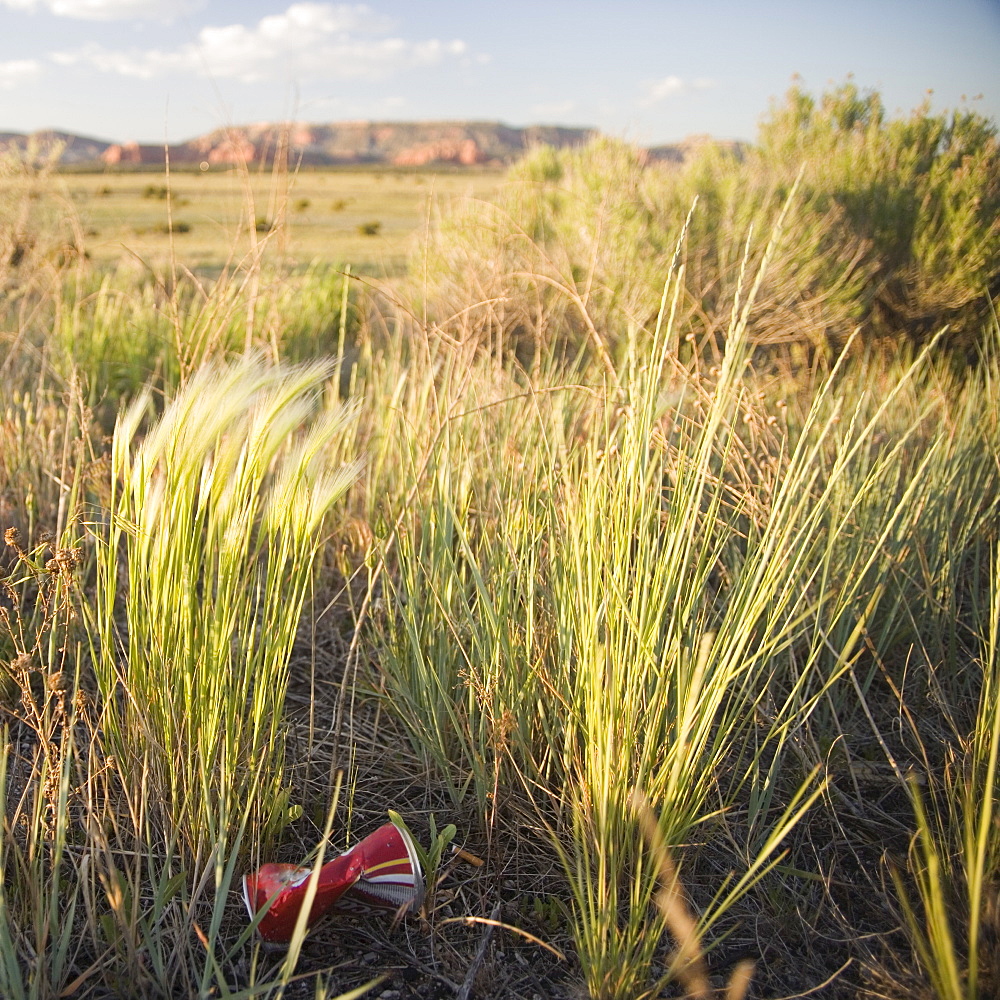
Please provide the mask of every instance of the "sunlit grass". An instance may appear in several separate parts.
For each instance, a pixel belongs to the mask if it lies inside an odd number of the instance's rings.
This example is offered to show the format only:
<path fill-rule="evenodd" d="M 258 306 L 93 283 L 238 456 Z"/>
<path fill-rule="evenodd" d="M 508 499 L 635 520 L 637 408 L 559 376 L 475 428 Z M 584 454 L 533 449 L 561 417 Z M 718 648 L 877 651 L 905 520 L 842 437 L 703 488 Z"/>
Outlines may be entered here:
<path fill-rule="evenodd" d="M 284 752 L 281 721 L 289 658 L 325 516 L 356 475 L 356 468 L 330 466 L 327 455 L 348 427 L 350 411 L 338 408 L 314 416 L 317 398 L 333 371 L 329 362 L 291 368 L 267 366 L 251 356 L 226 368 L 201 367 L 142 438 L 136 437 L 152 398 L 142 394 L 120 418 L 112 446 L 109 536 L 99 542 L 96 669 L 105 706 L 104 727 L 110 744 L 127 771 L 158 790 L 166 827 L 182 837 L 182 851 L 198 859 L 241 827 L 252 804 L 258 826 L 278 820 L 267 812 L 282 801 Z M 127 567 L 124 634 L 117 627 L 121 559 Z"/>

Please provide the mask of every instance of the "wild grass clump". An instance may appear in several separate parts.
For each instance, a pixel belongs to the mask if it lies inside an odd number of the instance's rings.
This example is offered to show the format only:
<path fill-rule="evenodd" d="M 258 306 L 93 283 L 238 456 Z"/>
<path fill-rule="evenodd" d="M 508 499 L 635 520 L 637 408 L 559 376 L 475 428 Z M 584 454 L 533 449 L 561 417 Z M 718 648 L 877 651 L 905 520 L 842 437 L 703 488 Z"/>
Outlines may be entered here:
<path fill-rule="evenodd" d="M 80 686 L 82 637 L 78 628 L 79 572 L 84 553 L 70 527 L 58 538 L 49 533 L 36 543 L 16 526 L 5 530 L 0 558 L 0 712 L 4 717 L 0 738 L 0 790 L 3 804 L 3 823 L 0 829 L 0 995 L 17 998 L 58 996 L 72 975 L 85 948 L 76 917 L 81 898 L 77 860 L 71 852 L 71 808 L 76 780 L 82 776 L 80 745 L 86 742 L 88 707 Z"/>
<path fill-rule="evenodd" d="M 911 775 L 909 785 L 916 825 L 907 860 L 915 892 L 895 867 L 892 872 L 906 928 L 920 967 L 940 1000 L 970 1000 L 995 994 L 1000 980 L 1000 810 L 997 766 L 1000 753 L 1000 705 L 997 688 L 1000 678 L 1000 552 L 994 551 L 986 566 L 990 579 L 987 604 L 976 608 L 980 652 L 973 666 L 978 678 L 979 697 L 971 727 L 955 719 L 957 739 L 946 760 L 942 781 L 933 774 Z"/>
<path fill-rule="evenodd" d="M 357 469 L 336 462 L 351 414 L 337 406 L 315 417 L 313 410 L 333 367 L 324 361 L 294 368 L 267 366 L 252 356 L 225 368 L 205 365 L 188 381 L 147 434 L 138 436 L 152 397 L 144 392 L 120 418 L 112 445 L 109 526 L 99 545 L 95 667 L 105 708 L 104 729 L 114 753 L 162 805 L 162 827 L 181 839 L 178 849 L 190 858 L 201 859 L 246 826 L 265 831 L 280 826 L 280 803 L 284 801 L 282 715 L 290 652 L 307 592 L 326 514 L 351 483 Z M 123 630 L 117 627 L 121 566 L 126 570 Z"/>
<path fill-rule="evenodd" d="M 971 414 L 986 401 L 993 363 L 949 400 L 947 367 L 932 363 L 934 345 L 876 385 L 844 357 L 809 397 L 806 412 L 767 414 L 750 376 L 747 325 L 753 294 L 733 321 L 720 371 L 704 381 L 675 362 L 679 281 L 655 331 L 634 333 L 611 379 L 600 357 L 587 372 L 595 391 L 543 375 L 544 394 L 488 376 L 489 362 L 437 386 L 447 401 L 419 472 L 427 485 L 411 495 L 393 548 L 395 597 L 380 620 L 379 663 L 414 744 L 459 802 L 470 795 L 490 822 L 500 789 L 521 786 L 544 817 L 573 894 L 573 939 L 591 997 L 654 996 L 666 918 L 654 909 L 662 868 L 651 861 L 632 803 L 637 790 L 653 804 L 662 843 L 672 848 L 697 836 L 723 836 L 716 812 L 743 811 L 742 873 L 706 907 L 698 933 L 707 933 L 765 873 L 774 853 L 822 789 L 812 784 L 836 741 L 857 724 L 879 664 L 893 677 L 906 643 L 927 642 L 943 603 L 962 614 L 957 576 L 997 521 L 997 421 L 977 422 Z M 476 456 L 487 440 L 509 459 L 484 471 Z M 586 424 L 564 422 L 567 407 L 591 414 Z M 510 404 L 522 398 L 530 415 L 512 419 Z M 492 382 L 493 405 L 479 394 Z"/>

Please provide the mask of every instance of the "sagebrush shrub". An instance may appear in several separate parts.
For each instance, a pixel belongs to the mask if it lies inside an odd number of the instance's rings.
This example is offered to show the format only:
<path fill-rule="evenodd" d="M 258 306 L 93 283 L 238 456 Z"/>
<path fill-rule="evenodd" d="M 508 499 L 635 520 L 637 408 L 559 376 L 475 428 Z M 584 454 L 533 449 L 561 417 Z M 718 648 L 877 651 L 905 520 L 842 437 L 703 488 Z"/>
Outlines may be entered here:
<path fill-rule="evenodd" d="M 850 81 L 816 99 L 796 86 L 762 123 L 757 143 L 748 147 L 707 143 L 681 167 L 646 162 L 640 150 L 604 137 L 578 149 L 537 149 L 509 171 L 506 184 L 490 205 L 464 203 L 443 215 L 422 252 L 418 278 L 432 314 L 444 318 L 477 303 L 480 335 L 494 343 L 548 349 L 557 343 L 583 344 L 597 327 L 612 354 L 631 327 L 649 325 L 657 312 L 662 284 L 688 211 L 697 203 L 681 253 L 687 271 L 683 320 L 704 347 L 717 344 L 737 303 L 742 274 L 752 273 L 785 197 L 801 172 L 799 188 L 782 241 L 775 249 L 751 317 L 751 337 L 757 344 L 796 341 L 823 348 L 841 343 L 859 324 L 866 338 L 907 338 L 918 342 L 947 323 L 950 332 L 942 345 L 966 352 L 984 327 L 990 296 L 1000 290 L 1000 150 L 994 123 L 966 109 L 934 115 L 926 102 L 907 118 L 890 119 L 877 92 L 863 93 Z"/>

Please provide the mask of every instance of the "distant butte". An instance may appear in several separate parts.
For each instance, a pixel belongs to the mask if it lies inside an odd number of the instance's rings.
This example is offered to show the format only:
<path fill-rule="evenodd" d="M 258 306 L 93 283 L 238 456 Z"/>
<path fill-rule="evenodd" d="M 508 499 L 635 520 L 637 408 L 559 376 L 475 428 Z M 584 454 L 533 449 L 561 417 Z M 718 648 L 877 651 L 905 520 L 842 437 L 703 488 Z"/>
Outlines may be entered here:
<path fill-rule="evenodd" d="M 393 122 L 351 121 L 323 124 L 292 123 L 286 124 L 265 123 L 217 129 L 204 135 L 169 146 L 170 164 L 232 165 L 238 163 L 267 163 L 285 155 L 290 163 L 310 166 L 371 165 L 414 167 L 440 165 L 461 167 L 509 165 L 534 146 L 547 145 L 559 148 L 580 146 L 599 133 L 595 129 L 537 125 L 519 129 L 495 122 Z M 164 164 L 163 144 L 115 143 L 49 129 L 28 135 L 0 131 L 0 152 L 14 148 L 44 158 L 61 146 L 59 162 L 66 166 L 122 167 Z M 693 136 L 677 144 L 652 147 L 646 151 L 651 160 L 681 162 L 710 136 Z M 737 149 L 739 143 L 723 143 Z"/>

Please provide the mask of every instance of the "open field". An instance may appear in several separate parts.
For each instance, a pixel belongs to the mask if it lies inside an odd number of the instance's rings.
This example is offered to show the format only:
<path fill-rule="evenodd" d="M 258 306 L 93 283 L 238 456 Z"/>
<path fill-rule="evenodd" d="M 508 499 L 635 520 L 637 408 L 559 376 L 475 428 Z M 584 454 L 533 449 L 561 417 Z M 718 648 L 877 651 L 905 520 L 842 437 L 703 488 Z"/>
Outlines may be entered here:
<path fill-rule="evenodd" d="M 283 228 L 254 247 L 233 220 L 230 266 L 221 234 L 203 258 L 151 256 L 144 269 L 89 251 L 109 221 L 77 224 L 66 206 L 136 205 L 156 218 L 148 174 L 116 179 L 53 177 L 4 162 L 10 197 L 0 203 L 0 606 L 0 995 L 6 998 L 339 997 L 607 1000 L 820 996 L 837 1000 L 989 1000 L 1000 992 L 1000 334 L 989 292 L 1000 290 L 1000 157 L 994 124 L 967 116 L 887 121 L 877 97 L 846 86 L 817 100 L 793 90 L 743 160 L 710 148 L 680 171 L 648 168 L 634 149 L 603 139 L 576 151 L 537 150 L 474 205 L 457 199 L 385 278 L 285 255 Z M 242 903 L 241 877 L 268 861 L 307 864 L 336 855 L 385 822 L 393 809 L 424 851 L 428 894 L 407 916 L 333 914 L 280 948 L 263 943 Z M 323 174 L 289 196 L 329 205 L 353 176 L 359 199 L 397 190 L 397 221 L 418 218 L 416 180 Z M 236 220 L 241 194 L 234 178 L 176 177 L 176 212 L 225 205 Z"/>
<path fill-rule="evenodd" d="M 302 263 L 318 260 L 332 264 L 348 264 L 375 274 L 398 273 L 412 247 L 413 234 L 425 224 L 429 205 L 444 207 L 457 197 L 486 195 L 496 187 L 500 174 L 389 170 L 305 170 L 292 175 L 274 176 L 269 172 L 215 166 L 207 171 L 143 172 L 67 173 L 52 182 L 79 218 L 90 254 L 97 265 L 115 262 L 127 253 L 159 267 L 170 257 L 171 243 L 168 221 L 173 227 L 173 253 L 189 267 L 215 269 L 249 247 L 248 219 L 262 237 L 277 222 L 275 256 Z M 0 186 L 0 197 L 15 198 L 22 179 L 8 178 Z"/>

